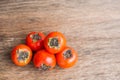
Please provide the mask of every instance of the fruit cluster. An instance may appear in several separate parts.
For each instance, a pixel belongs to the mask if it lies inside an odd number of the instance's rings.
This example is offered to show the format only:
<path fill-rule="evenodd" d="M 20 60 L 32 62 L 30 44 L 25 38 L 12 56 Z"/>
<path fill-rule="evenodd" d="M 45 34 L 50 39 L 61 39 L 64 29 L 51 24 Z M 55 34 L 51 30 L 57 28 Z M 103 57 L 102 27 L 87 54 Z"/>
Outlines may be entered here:
<path fill-rule="evenodd" d="M 40 69 L 43 70 L 49 70 L 53 69 L 56 65 L 57 64 L 62 68 L 67 68 L 72 67 L 76 63 L 78 59 L 77 52 L 72 48 L 67 46 L 66 43 L 66 39 L 64 35 L 62 33 L 58 32 L 53 32 L 49 33 L 46 37 L 43 33 L 39 32 L 33 32 L 29 33 L 26 37 L 26 46 L 25 44 L 21 44 L 17 46 L 12 50 L 11 57 L 12 61 L 18 66 L 25 66 L 32 60 L 35 67 Z"/>

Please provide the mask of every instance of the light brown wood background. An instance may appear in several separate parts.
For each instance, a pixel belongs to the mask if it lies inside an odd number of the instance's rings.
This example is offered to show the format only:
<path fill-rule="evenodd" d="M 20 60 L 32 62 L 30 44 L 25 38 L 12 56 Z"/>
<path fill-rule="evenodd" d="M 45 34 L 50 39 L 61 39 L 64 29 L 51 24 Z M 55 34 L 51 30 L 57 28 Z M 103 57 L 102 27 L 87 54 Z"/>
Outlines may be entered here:
<path fill-rule="evenodd" d="M 0 0 L 0 80 L 120 80 L 120 0 Z M 12 62 L 10 58 L 10 54 L 13 47 L 21 43 L 25 43 L 25 38 L 27 34 L 32 31 L 41 31 L 47 34 L 52 31 L 59 31 L 63 33 L 67 37 L 68 45 L 71 46 L 78 52 L 79 56 L 79 60 L 75 66 L 71 68 L 67 69 L 61 69 L 57 66 L 54 70 L 42 72 L 37 70 L 33 65 L 32 63 L 25 67 L 21 67 L 15 66 Z"/>

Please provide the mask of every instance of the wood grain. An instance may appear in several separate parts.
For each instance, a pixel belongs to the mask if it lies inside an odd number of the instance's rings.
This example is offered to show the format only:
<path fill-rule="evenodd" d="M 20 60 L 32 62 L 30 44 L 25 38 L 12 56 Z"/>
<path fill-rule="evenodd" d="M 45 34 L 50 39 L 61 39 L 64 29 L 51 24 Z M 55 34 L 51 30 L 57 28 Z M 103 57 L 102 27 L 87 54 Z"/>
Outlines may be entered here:
<path fill-rule="evenodd" d="M 27 80 L 25 79 L 34 80 L 119 80 L 120 78 L 120 5 L 120 1 L 118 0 L 0 0 L 0 80 Z M 66 37 L 68 42 L 67 44 L 72 47 L 77 51 L 79 56 L 79 60 L 75 66 L 69 69 L 61 69 L 57 66 L 54 70 L 42 72 L 37 70 L 33 65 L 32 63 L 25 67 L 21 67 L 15 66 L 12 62 L 10 58 L 10 54 L 13 47 L 21 43 L 25 43 L 25 38 L 27 34 L 32 31 L 41 31 L 47 34 L 52 31 L 59 31 L 63 33 Z"/>

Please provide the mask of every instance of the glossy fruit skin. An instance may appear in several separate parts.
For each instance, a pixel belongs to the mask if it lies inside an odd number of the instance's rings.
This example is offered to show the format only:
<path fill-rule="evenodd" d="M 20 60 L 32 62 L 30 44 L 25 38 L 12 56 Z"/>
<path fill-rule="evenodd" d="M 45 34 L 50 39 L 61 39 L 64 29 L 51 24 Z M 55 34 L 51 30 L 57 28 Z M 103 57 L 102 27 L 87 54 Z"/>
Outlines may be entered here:
<path fill-rule="evenodd" d="M 27 64 L 30 63 L 31 59 L 32 59 L 32 50 L 27 45 L 21 44 L 17 46 L 12 50 L 12 53 L 11 53 L 11 58 L 14 64 L 16 64 L 17 66 L 26 66 Z M 24 60 L 26 60 L 26 62 L 21 62 L 18 60 L 18 53 L 17 52 L 18 50 L 24 51 L 29 53 L 28 58 Z M 20 54 L 19 54 L 20 55 Z M 19 57 L 20 57 L 20 56 Z"/>
<path fill-rule="evenodd" d="M 40 50 L 36 53 L 35 54 L 33 58 L 33 62 L 35 67 L 40 68 L 43 70 L 45 69 L 43 69 L 40 67 L 44 64 L 50 67 L 51 68 L 47 69 L 46 70 L 50 70 L 54 68 L 56 64 L 56 62 L 55 55 L 51 54 L 45 50 Z"/>
<path fill-rule="evenodd" d="M 63 34 L 59 32 L 51 32 L 51 34 L 50 32 L 46 38 L 45 38 L 44 42 L 44 46 L 48 52 L 49 52 L 53 54 L 59 53 L 60 52 L 65 48 L 66 44 L 66 40 Z M 49 44 L 49 39 L 51 39 L 52 38 L 57 38 L 58 40 L 59 48 L 50 47 Z"/>
<path fill-rule="evenodd" d="M 26 43 L 33 51 L 37 51 L 41 49 L 43 49 L 44 45 L 43 44 L 43 40 L 45 39 L 45 35 L 41 32 L 32 32 L 28 34 L 26 38 Z M 40 39 L 35 41 L 34 41 L 31 36 L 37 34 L 38 37 L 39 35 Z"/>
<path fill-rule="evenodd" d="M 56 60 L 58 65 L 62 68 L 69 68 L 75 65 L 75 64 L 78 60 L 78 56 L 76 52 L 73 48 L 69 47 L 65 47 L 67 48 L 63 48 L 65 49 L 59 53 L 56 54 Z M 69 50 L 70 50 L 72 55 L 71 57 L 67 58 L 64 57 L 64 56 L 65 51 Z"/>

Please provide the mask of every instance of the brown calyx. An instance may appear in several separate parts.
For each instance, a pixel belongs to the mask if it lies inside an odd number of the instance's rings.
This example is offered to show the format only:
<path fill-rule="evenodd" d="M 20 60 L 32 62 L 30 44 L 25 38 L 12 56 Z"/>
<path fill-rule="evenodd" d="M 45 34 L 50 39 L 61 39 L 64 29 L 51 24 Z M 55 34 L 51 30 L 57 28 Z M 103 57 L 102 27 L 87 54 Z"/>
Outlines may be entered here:
<path fill-rule="evenodd" d="M 45 64 L 42 64 L 40 67 L 41 69 L 45 71 L 50 69 L 52 67 Z"/>
<path fill-rule="evenodd" d="M 30 35 L 31 39 L 32 37 L 33 42 L 36 42 L 41 39 L 41 38 L 38 33 L 34 34 Z"/>
<path fill-rule="evenodd" d="M 29 56 L 29 52 L 25 51 L 21 49 L 18 49 L 17 52 L 17 58 L 19 62 L 25 62 L 26 64 L 26 60 L 27 60 Z"/>
<path fill-rule="evenodd" d="M 72 57 L 72 53 L 71 50 L 66 50 L 63 55 L 65 59 L 70 58 Z"/>
<path fill-rule="evenodd" d="M 59 48 L 59 45 L 58 38 L 49 38 L 49 40 L 48 44 L 50 48 L 57 48 L 55 49 Z"/>

